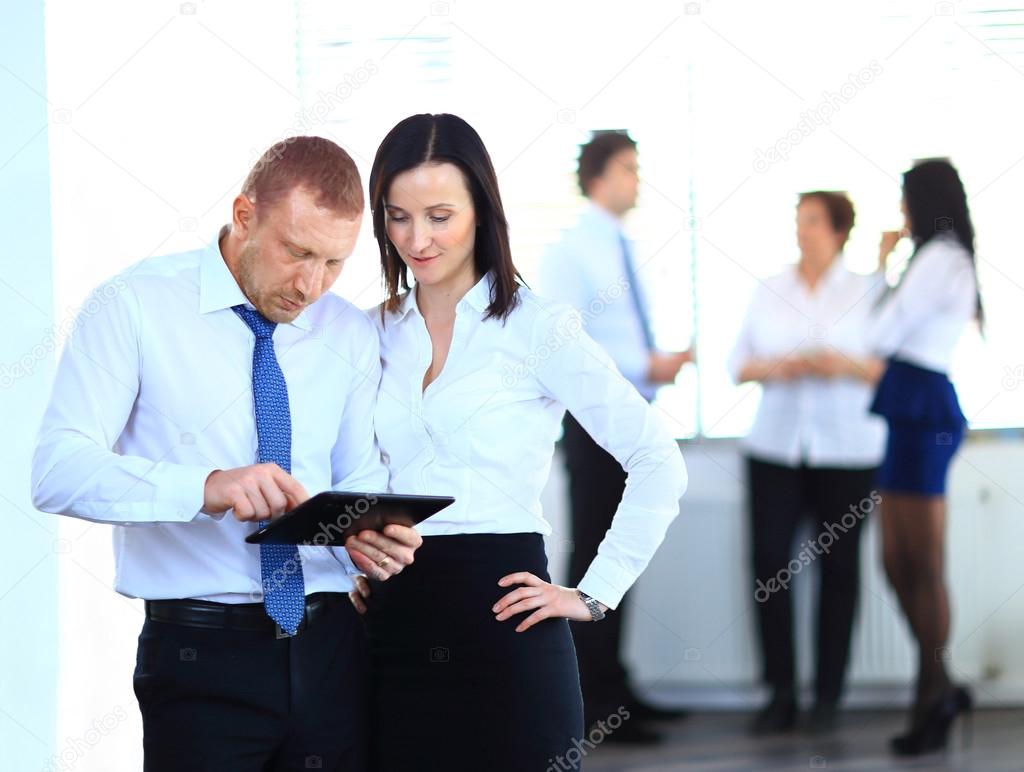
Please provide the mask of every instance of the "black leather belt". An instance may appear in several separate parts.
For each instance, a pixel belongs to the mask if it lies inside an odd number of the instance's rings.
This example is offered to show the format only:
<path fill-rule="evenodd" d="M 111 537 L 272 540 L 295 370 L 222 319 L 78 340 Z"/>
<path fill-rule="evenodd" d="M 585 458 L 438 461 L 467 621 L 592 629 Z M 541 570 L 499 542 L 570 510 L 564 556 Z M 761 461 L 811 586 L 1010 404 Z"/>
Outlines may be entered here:
<path fill-rule="evenodd" d="M 229 604 L 198 600 L 185 599 L 181 600 L 146 600 L 145 605 L 147 618 L 153 621 L 203 628 L 251 631 L 274 631 L 277 638 L 292 637 L 267 615 L 263 603 Z M 320 592 L 307 596 L 304 615 L 295 634 L 309 627 L 329 609 L 340 602 L 348 602 L 345 593 Z"/>

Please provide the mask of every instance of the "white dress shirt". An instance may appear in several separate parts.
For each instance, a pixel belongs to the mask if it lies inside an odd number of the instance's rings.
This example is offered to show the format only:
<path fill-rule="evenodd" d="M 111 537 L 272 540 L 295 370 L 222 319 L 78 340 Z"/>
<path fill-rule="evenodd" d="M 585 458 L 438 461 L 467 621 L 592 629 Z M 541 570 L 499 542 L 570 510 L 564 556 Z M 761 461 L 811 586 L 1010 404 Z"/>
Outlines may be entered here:
<path fill-rule="evenodd" d="M 620 371 L 649 402 L 654 398 L 658 385 L 648 379 L 650 353 L 647 346 L 642 322 L 637 312 L 627 278 L 621 242 L 623 235 L 620 222 L 608 212 L 591 203 L 581 215 L 576 225 L 563 233 L 559 242 L 548 248 L 540 264 L 537 289 L 541 296 L 567 303 L 582 314 L 588 334 L 606 350 Z M 642 283 L 638 282 L 637 288 L 650 320 L 651 310 Z M 639 264 L 634 261 L 634 265 L 639 275 Z"/>
<path fill-rule="evenodd" d="M 41 510 L 114 525 L 117 592 L 145 599 L 194 598 L 225 602 L 261 602 L 259 547 L 243 541 L 258 525 L 237 521 L 231 512 L 213 517 L 202 512 L 205 480 L 212 471 L 257 463 L 257 439 L 251 378 L 254 335 L 230 307 L 247 302 L 214 241 L 202 250 L 145 259 L 100 288 L 86 305 L 62 354 L 32 464 L 33 503 Z M 373 436 L 371 417 L 380 376 L 377 333 L 360 309 L 329 293 L 274 332 L 275 351 L 288 387 L 292 430 L 291 473 L 312 494 L 329 488 L 381 492 L 388 482 Z M 350 590 L 355 569 L 343 548 L 301 547 L 306 593 Z"/>
<path fill-rule="evenodd" d="M 686 487 L 686 470 L 679 447 L 659 418 L 617 369 L 604 351 L 583 331 L 578 314 L 567 306 L 540 298 L 524 287 L 519 290 L 521 302 L 505 322 L 483 318 L 491 294 L 491 276 L 485 276 L 458 302 L 451 346 L 442 372 L 424 391 L 421 384 L 432 359 L 432 344 L 413 289 L 403 297 L 399 311 L 387 313 L 382 323 L 379 309 L 369 312 L 380 330 L 383 371 L 375 418 L 378 439 L 394 493 L 455 496 L 456 502 L 417 527 L 424 536 L 477 533 L 552 533 L 541 509 L 540 496 L 546 483 L 564 411 L 568 409 L 595 440 L 622 464 L 628 474 L 624 496 L 605 539 L 579 586 L 586 593 L 613 608 L 644 569 L 679 510 L 679 500 Z"/>
<path fill-rule="evenodd" d="M 897 358 L 933 371 L 948 373 L 951 364 L 953 351 L 968 322 L 976 315 L 977 286 L 974 267 L 969 253 L 952 234 L 943 233 L 933 238 L 917 251 L 897 288 L 886 297 L 870 327 L 870 339 L 873 350 L 880 356 Z"/>
<path fill-rule="evenodd" d="M 875 303 L 885 287 L 882 274 L 860 275 L 848 271 L 839 254 L 811 292 L 800 276 L 795 265 L 757 285 L 729 362 L 730 373 L 737 382 L 744 365 L 752 359 L 773 358 L 828 349 L 858 359 L 871 356 L 866 331 Z M 827 379 L 814 376 L 790 380 L 768 380 L 762 384 L 762 397 L 752 428 L 741 444 L 749 454 L 766 461 L 794 467 L 800 465 L 848 468 L 869 467 L 880 463 L 884 451 L 885 421 L 868 413 L 874 387 L 862 380 L 849 377 Z"/>

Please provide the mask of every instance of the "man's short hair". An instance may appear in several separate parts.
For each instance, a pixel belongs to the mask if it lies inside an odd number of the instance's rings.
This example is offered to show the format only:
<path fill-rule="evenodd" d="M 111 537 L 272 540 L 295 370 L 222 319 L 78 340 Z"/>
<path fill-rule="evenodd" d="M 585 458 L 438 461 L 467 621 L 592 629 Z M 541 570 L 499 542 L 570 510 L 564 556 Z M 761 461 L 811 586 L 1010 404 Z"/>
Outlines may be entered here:
<path fill-rule="evenodd" d="M 281 140 L 270 147 L 256 163 L 246 178 L 241 192 L 259 206 L 271 207 L 290 194 L 294 188 L 305 188 L 316 196 L 317 205 L 328 209 L 347 219 L 359 218 L 364 208 L 364 194 L 358 169 L 349 154 L 335 143 L 325 138 L 312 136 L 298 136 Z"/>
<path fill-rule="evenodd" d="M 625 130 L 603 130 L 594 132 L 591 139 L 582 146 L 578 162 L 578 180 L 580 189 L 584 196 L 589 196 L 588 191 L 593 180 L 603 175 L 611 158 L 623 150 L 636 149 L 636 143 Z"/>

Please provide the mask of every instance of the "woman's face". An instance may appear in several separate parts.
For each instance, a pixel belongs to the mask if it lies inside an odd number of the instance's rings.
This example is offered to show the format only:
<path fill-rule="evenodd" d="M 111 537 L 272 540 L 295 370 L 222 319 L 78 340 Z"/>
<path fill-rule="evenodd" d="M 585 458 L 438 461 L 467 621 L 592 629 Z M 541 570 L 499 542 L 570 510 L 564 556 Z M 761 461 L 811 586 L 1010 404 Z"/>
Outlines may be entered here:
<path fill-rule="evenodd" d="M 474 272 L 474 252 L 476 221 L 472 198 L 462 171 L 452 163 L 422 164 L 397 175 L 392 181 L 384 202 L 387 234 L 402 260 L 413 274 L 417 283 L 427 286 L 457 282 L 461 279 L 469 281 Z"/>
<path fill-rule="evenodd" d="M 843 242 L 842 235 L 833 229 L 825 203 L 819 199 L 811 197 L 806 199 L 798 205 L 796 219 L 797 239 L 802 256 L 818 256 L 830 260 L 840 251 Z"/>
<path fill-rule="evenodd" d="M 901 198 L 901 210 L 904 220 L 904 230 L 906 234 L 911 234 L 911 220 L 906 200 L 905 198 Z"/>

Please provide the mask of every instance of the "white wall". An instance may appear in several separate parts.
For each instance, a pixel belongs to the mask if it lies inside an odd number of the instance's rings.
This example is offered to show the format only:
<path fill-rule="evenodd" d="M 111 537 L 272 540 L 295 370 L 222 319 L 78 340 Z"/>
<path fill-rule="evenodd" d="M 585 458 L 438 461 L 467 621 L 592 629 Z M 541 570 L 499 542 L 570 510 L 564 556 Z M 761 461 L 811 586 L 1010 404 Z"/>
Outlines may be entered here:
<path fill-rule="evenodd" d="M 28 486 L 29 464 L 35 425 L 25 419 L 41 411 L 52 369 L 52 330 L 53 318 L 47 130 L 48 111 L 43 53 L 43 3 L 23 2 L 4 7 L 4 20 L 0 30 L 0 102 L 4 105 L 0 126 L 0 231 L 3 235 L 0 263 L 0 445 L 0 613 L 0 770 L 40 770 L 53 753 L 57 683 L 57 565 L 55 551 L 56 524 L 32 510 Z"/>
<path fill-rule="evenodd" d="M 702 705 L 752 707 L 757 701 L 757 652 L 754 639 L 755 603 L 751 586 L 741 458 L 735 442 L 722 440 L 681 445 L 690 472 L 690 487 L 683 500 L 682 512 L 655 558 L 634 589 L 634 607 L 627 632 L 627 656 L 641 685 L 664 698 Z M 953 677 L 972 683 L 980 703 L 1024 703 L 1024 647 L 1024 562 L 1019 546 L 1024 540 L 1024 449 L 1017 436 L 984 434 L 966 440 L 951 470 L 947 562 L 953 606 L 953 626 L 950 644 Z M 877 516 L 872 514 L 864 533 L 861 602 L 853 643 L 850 698 L 851 703 L 881 705 L 904 698 L 914 673 L 914 657 L 908 633 L 881 570 Z M 814 569 L 798 574 L 793 587 L 798 611 L 798 656 L 805 683 L 812 673 L 811 622 Z M 565 477 L 558 462 L 545 495 L 546 509 L 558 532 L 550 545 L 553 567 L 560 573 L 565 564 Z"/>

